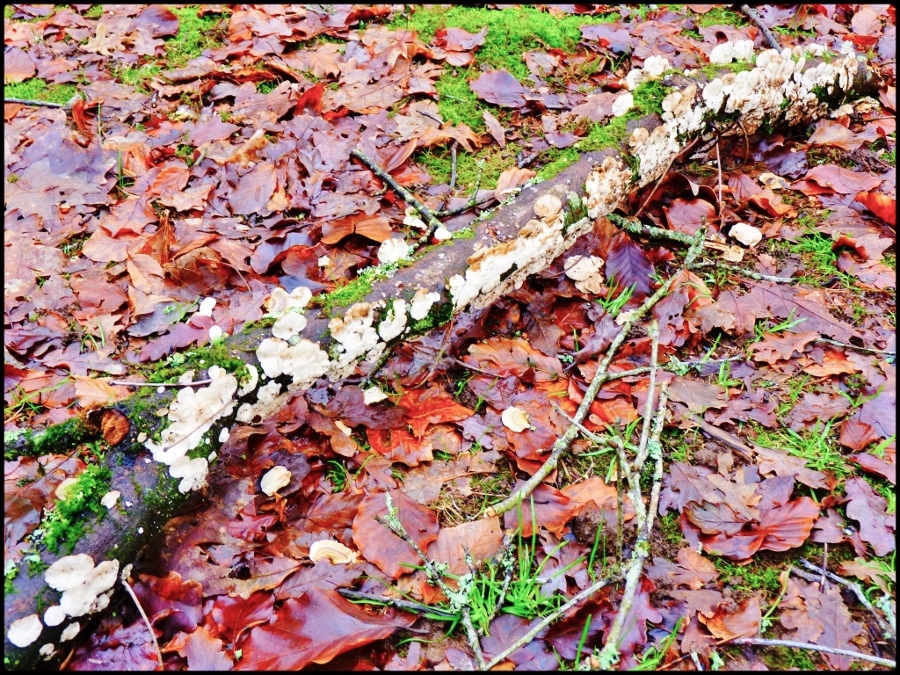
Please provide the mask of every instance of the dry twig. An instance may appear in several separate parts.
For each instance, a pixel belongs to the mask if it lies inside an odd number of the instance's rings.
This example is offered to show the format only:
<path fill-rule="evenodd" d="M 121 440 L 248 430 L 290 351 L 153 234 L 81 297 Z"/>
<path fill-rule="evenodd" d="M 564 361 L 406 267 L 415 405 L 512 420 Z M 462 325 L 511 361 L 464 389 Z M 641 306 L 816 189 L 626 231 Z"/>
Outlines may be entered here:
<path fill-rule="evenodd" d="M 782 48 L 780 42 L 771 30 L 766 25 L 757 11 L 753 8 L 746 4 L 742 4 L 739 9 L 758 27 L 771 48 L 781 51 Z"/>
<path fill-rule="evenodd" d="M 866 661 L 891 668 L 895 668 L 897 664 L 892 660 L 865 654 L 859 652 L 813 644 L 784 640 L 756 638 L 738 638 L 731 641 L 732 644 L 745 645 L 772 646 L 777 646 L 814 651 L 852 658 Z"/>

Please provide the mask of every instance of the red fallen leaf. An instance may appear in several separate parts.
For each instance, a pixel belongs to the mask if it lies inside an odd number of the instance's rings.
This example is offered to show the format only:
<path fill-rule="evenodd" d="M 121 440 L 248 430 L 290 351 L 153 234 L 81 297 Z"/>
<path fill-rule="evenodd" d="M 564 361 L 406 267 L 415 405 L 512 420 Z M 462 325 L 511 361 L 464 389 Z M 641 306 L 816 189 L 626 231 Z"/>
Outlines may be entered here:
<path fill-rule="evenodd" d="M 481 99 L 493 104 L 510 108 L 521 108 L 526 104 L 525 95 L 528 91 L 518 80 L 505 69 L 483 72 L 476 80 L 470 83 L 470 88 Z"/>
<path fill-rule="evenodd" d="M 862 203 L 866 208 L 894 229 L 896 226 L 896 197 L 876 192 L 865 191 L 860 193 L 855 197 L 855 201 Z"/>
<path fill-rule="evenodd" d="M 152 671 L 158 668 L 158 654 L 148 628 L 143 620 L 139 619 L 127 627 L 122 625 L 121 615 L 114 618 L 107 614 L 101 620 L 100 627 L 86 635 L 84 643 L 77 646 L 67 666 L 73 670 L 91 671 L 100 669 L 124 672 Z"/>
<path fill-rule="evenodd" d="M 202 602 L 203 591 L 200 582 L 193 580 L 182 581 L 182 576 L 174 571 L 170 571 L 167 577 L 157 577 L 141 574 L 133 589 L 148 616 L 153 621 L 156 616 L 164 617 L 161 622 L 165 630 L 174 632 L 181 631 L 192 633 L 203 619 Z"/>
<path fill-rule="evenodd" d="M 872 426 L 864 422 L 854 419 L 844 421 L 841 425 L 841 431 L 839 440 L 841 444 L 857 452 L 862 450 L 870 444 L 880 439 L 879 435 Z"/>
<path fill-rule="evenodd" d="M 253 167 L 250 171 L 242 176 L 230 194 L 229 201 L 232 213 L 236 215 L 246 215 L 258 213 L 265 208 L 276 189 L 277 178 L 274 163 L 270 162 L 262 162 Z"/>
<path fill-rule="evenodd" d="M 626 288 L 635 284 L 633 298 L 638 299 L 648 296 L 651 290 L 651 277 L 654 272 L 654 267 L 647 257 L 642 247 L 638 246 L 626 232 L 620 232 L 612 238 L 607 256 L 605 268 L 606 278 L 609 282 L 614 281 L 621 288 Z"/>
<path fill-rule="evenodd" d="M 345 600 L 336 591 L 311 588 L 299 599 L 288 599 L 276 613 L 277 621 L 269 625 L 253 628 L 249 637 L 240 647 L 243 651 L 243 659 L 236 665 L 235 670 L 299 670 L 312 663 L 325 664 L 340 654 L 390 636 L 399 628 L 406 628 L 416 621 L 415 614 L 388 610 L 381 614 Z"/>
<path fill-rule="evenodd" d="M 677 565 L 662 557 L 654 557 L 652 565 L 648 566 L 647 571 L 649 577 L 656 582 L 665 582 L 670 586 L 677 586 L 682 585 L 694 590 L 698 590 L 708 583 L 714 582 L 718 577 L 718 573 L 714 564 L 690 547 L 686 547 L 679 550 L 677 556 Z"/>
<path fill-rule="evenodd" d="M 10 84 L 24 81 L 34 77 L 36 70 L 34 63 L 27 53 L 18 47 L 14 47 L 5 51 L 4 60 L 4 79 L 5 83 Z"/>
<path fill-rule="evenodd" d="M 859 624 L 852 621 L 850 613 L 842 598 L 840 586 L 831 583 L 825 592 L 818 583 L 809 583 L 790 577 L 788 583 L 788 589 L 780 605 L 780 623 L 791 632 L 786 635 L 788 639 L 852 651 L 859 651 L 853 640 L 862 633 L 863 627 Z M 852 662 L 851 658 L 830 654 L 823 654 L 831 668 L 835 670 L 848 670 Z"/>
<path fill-rule="evenodd" d="M 383 430 L 367 428 L 366 431 L 367 439 L 374 450 L 385 457 L 395 462 L 399 462 L 411 467 L 417 466 L 423 462 L 429 462 L 433 460 L 432 446 L 427 437 L 417 438 L 405 429 L 387 429 Z"/>
<path fill-rule="evenodd" d="M 506 143 L 506 139 L 505 135 L 506 131 L 494 115 L 493 115 L 487 110 L 482 110 L 482 116 L 488 131 L 497 142 L 501 148 L 505 148 Z"/>
<path fill-rule="evenodd" d="M 887 503 L 886 499 L 874 491 L 872 487 L 862 478 L 855 477 L 846 481 L 845 489 L 848 500 L 846 507 L 846 516 L 860 522 L 859 533 L 862 540 L 872 545 L 877 556 L 885 556 L 895 549 L 896 545 L 894 533 L 894 518 L 886 512 Z"/>
<path fill-rule="evenodd" d="M 389 220 L 383 216 L 369 216 L 363 213 L 360 213 L 327 222 L 322 225 L 322 243 L 331 245 L 336 243 L 345 237 L 355 233 L 380 243 L 389 238 L 392 231 Z"/>
<path fill-rule="evenodd" d="M 853 32 L 860 36 L 878 36 L 882 34 L 882 24 L 881 19 L 877 13 L 871 8 L 864 6 L 855 12 L 851 20 L 851 25 Z"/>
<path fill-rule="evenodd" d="M 471 346 L 468 354 L 463 359 L 467 364 L 484 368 L 486 363 L 493 373 L 503 376 L 514 376 L 521 378 L 532 370 L 535 384 L 553 381 L 564 374 L 559 358 L 545 356 L 536 350 L 525 340 L 521 338 L 512 339 L 497 337 Z"/>
<path fill-rule="evenodd" d="M 663 209 L 669 229 L 693 235 L 703 226 L 713 220 L 716 210 L 714 205 L 704 199 L 686 199 L 679 197 L 674 200 L 670 206 L 664 206 Z"/>
<path fill-rule="evenodd" d="M 850 151 L 857 149 L 867 140 L 874 140 L 874 138 L 866 139 L 863 134 L 857 134 L 852 132 L 845 126 L 836 121 L 825 119 L 820 119 L 817 124 L 815 132 L 809 138 L 808 143 L 812 145 L 829 145 L 841 148 L 845 150 Z"/>
<path fill-rule="evenodd" d="M 759 596 L 755 595 L 743 600 L 739 606 L 732 612 L 725 602 L 717 607 L 713 616 L 708 618 L 700 613 L 697 620 L 706 625 L 712 635 L 720 640 L 729 640 L 740 637 L 751 637 L 757 634 L 762 619 Z"/>
<path fill-rule="evenodd" d="M 322 98 L 325 91 L 324 83 L 320 82 L 311 87 L 302 94 L 297 101 L 293 113 L 295 117 L 304 113 L 308 107 L 319 116 L 322 112 Z"/>
<path fill-rule="evenodd" d="M 495 193 L 498 199 L 503 199 L 509 195 L 509 193 L 525 183 L 537 174 L 529 169 L 522 169 L 514 166 L 503 171 L 498 178 Z"/>
<path fill-rule="evenodd" d="M 428 389 L 407 389 L 397 404 L 407 412 L 406 420 L 412 429 L 414 435 L 421 438 L 429 424 L 435 424 L 460 421 L 471 416 L 474 412 L 455 402 L 451 396 L 438 387 L 434 386 Z"/>
<path fill-rule="evenodd" d="M 896 473 L 895 454 L 890 454 L 890 459 L 895 461 L 890 463 L 869 453 L 859 453 L 848 458 L 848 461 L 855 462 L 866 471 L 886 478 L 892 485 L 896 485 Z"/>
<path fill-rule="evenodd" d="M 528 537 L 532 535 L 535 527 L 542 526 L 556 535 L 561 536 L 566 528 L 566 523 L 580 510 L 581 504 L 575 502 L 558 490 L 542 483 L 532 494 L 531 498 L 522 502 L 520 519 L 518 508 L 504 513 L 504 527 L 508 530 L 521 527 L 521 536 Z M 517 490 L 523 485 L 524 481 L 518 480 L 514 489 Z M 534 515 L 532 518 L 532 501 L 534 508 Z"/>
<path fill-rule="evenodd" d="M 244 631 L 248 630 L 253 627 L 269 621 L 274 611 L 274 597 L 272 593 L 266 592 L 258 592 L 251 594 L 247 599 L 222 595 L 216 597 L 211 613 L 213 619 L 217 625 L 217 630 L 227 638 L 233 644 L 237 643 Z"/>
<path fill-rule="evenodd" d="M 801 546 L 809 536 L 813 525 L 819 516 L 819 504 L 807 497 L 803 497 L 773 509 L 761 509 L 760 520 L 757 530 L 766 534 L 760 548 L 761 550 L 784 551 Z"/>
<path fill-rule="evenodd" d="M 893 570 L 888 571 L 875 563 L 871 563 L 861 558 L 857 558 L 852 561 L 843 561 L 838 568 L 838 573 L 842 575 L 852 575 L 861 580 L 867 583 L 875 583 L 885 594 L 889 593 L 888 581 L 895 585 L 896 581 L 896 572 Z"/>
<path fill-rule="evenodd" d="M 370 495 L 360 504 L 358 513 L 353 522 L 353 541 L 367 560 L 377 566 L 390 577 L 396 579 L 413 571 L 412 566 L 421 564 L 421 561 L 411 546 L 378 522 L 374 517 L 387 515 L 386 493 L 382 492 Z M 437 539 L 439 528 L 436 514 L 432 510 L 418 504 L 405 494 L 394 489 L 389 493 L 398 512 L 399 519 L 409 536 L 424 550 Z"/>
<path fill-rule="evenodd" d="M 803 179 L 792 184 L 793 188 L 799 190 L 807 195 L 811 195 L 835 192 L 842 194 L 855 194 L 873 189 L 883 184 L 883 179 L 869 174 L 857 173 L 832 164 L 817 166 L 810 170 Z"/>
<path fill-rule="evenodd" d="M 781 196 L 774 193 L 771 188 L 767 187 L 760 192 L 750 197 L 749 203 L 756 206 L 772 216 L 779 216 L 790 212 L 792 208 L 790 205 L 783 202 Z"/>
<path fill-rule="evenodd" d="M 233 662 L 224 651 L 224 644 L 222 640 L 212 637 L 204 627 L 200 626 L 185 639 L 183 647 L 177 652 L 188 660 L 188 669 L 195 671 L 227 671 L 233 669 Z"/>
<path fill-rule="evenodd" d="M 363 391 L 359 387 L 351 385 L 344 385 L 327 404 L 324 408 L 316 405 L 315 409 L 331 418 L 340 420 L 350 427 L 363 425 L 368 429 L 386 429 L 402 427 L 405 423 L 404 411 L 400 408 L 387 403 L 365 404 Z"/>
<path fill-rule="evenodd" d="M 819 337 L 819 333 L 815 331 L 807 331 L 800 333 L 783 332 L 779 334 L 765 333 L 763 341 L 752 344 L 750 349 L 755 352 L 754 361 L 773 364 L 781 360 L 790 360 L 796 352 L 803 355 L 805 346 Z"/>
<path fill-rule="evenodd" d="M 446 527 L 441 529 L 436 540 L 427 550 L 428 557 L 436 562 L 447 563 L 451 574 L 465 574 L 468 570 L 465 558 L 467 551 L 477 564 L 492 557 L 499 549 L 503 539 L 503 533 L 498 517 L 480 519 L 452 527 Z"/>

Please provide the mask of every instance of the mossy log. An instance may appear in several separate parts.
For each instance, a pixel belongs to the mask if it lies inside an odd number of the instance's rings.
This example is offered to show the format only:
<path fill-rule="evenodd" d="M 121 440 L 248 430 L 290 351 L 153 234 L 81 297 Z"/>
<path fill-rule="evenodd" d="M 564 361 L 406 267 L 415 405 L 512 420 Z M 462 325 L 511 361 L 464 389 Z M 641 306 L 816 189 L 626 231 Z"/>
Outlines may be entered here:
<path fill-rule="evenodd" d="M 474 237 L 447 240 L 394 268 L 380 269 L 391 278 L 370 275 L 371 287 L 361 286 L 351 307 L 337 306 L 338 295 L 310 307 L 277 330 L 270 321 L 244 333 L 228 336 L 208 352 L 210 361 L 184 364 L 197 370 L 197 377 L 217 376 L 225 405 L 185 422 L 175 422 L 176 396 L 191 402 L 207 387 L 143 388 L 114 407 L 128 421 L 126 434 L 106 453 L 105 462 L 111 474 L 110 489 L 122 493 L 115 508 L 83 512 L 84 534 L 51 552 L 38 540 L 29 553 L 31 559 L 6 568 L 5 623 L 5 666 L 11 669 L 45 668 L 58 663 L 69 651 L 60 636 L 78 620 L 83 628 L 89 615 L 68 616 L 55 626 L 47 625 L 45 610 L 60 603 L 61 592 L 48 585 L 43 570 L 69 553 L 89 555 L 96 565 L 113 560 L 119 570 L 134 562 L 139 552 L 190 499 L 202 499 L 202 476 L 172 475 L 177 460 L 156 461 L 185 439 L 165 436 L 178 423 L 195 425 L 182 437 L 202 428 L 202 438 L 189 457 L 205 466 L 206 456 L 221 446 L 222 431 L 240 422 L 255 423 L 275 412 L 289 396 L 325 377 L 337 382 L 353 374 L 366 376 L 395 344 L 431 330 L 459 312 L 481 310 L 548 265 L 591 228 L 594 219 L 611 213 L 633 192 L 656 181 L 691 142 L 715 128 L 726 134 L 752 134 L 758 130 L 809 124 L 850 99 L 878 91 L 875 73 L 854 55 L 832 57 L 828 61 L 784 58 L 773 50 L 760 55 L 749 74 L 723 71 L 714 79 L 700 73 L 691 77 L 671 76 L 661 81 L 669 89 L 656 114 L 628 121 L 626 137 L 619 146 L 587 154 L 552 179 L 523 189 L 514 200 L 473 224 Z M 102 420 L 94 427 L 73 422 L 16 440 L 12 448 L 28 455 L 59 451 L 104 430 Z M 19 643 L 26 628 L 39 635 L 23 647 L 10 642 L 11 628 Z M 247 378 L 248 369 L 233 364 L 243 364 L 270 377 Z M 213 361 L 226 367 L 208 370 Z"/>

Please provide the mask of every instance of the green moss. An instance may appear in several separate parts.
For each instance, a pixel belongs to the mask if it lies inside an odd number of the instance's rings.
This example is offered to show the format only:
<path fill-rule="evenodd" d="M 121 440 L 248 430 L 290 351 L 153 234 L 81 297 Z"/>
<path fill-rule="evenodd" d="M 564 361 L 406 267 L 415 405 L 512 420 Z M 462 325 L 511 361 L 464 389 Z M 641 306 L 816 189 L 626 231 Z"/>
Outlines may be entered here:
<path fill-rule="evenodd" d="M 747 25 L 747 20 L 743 15 L 727 7 L 716 6 L 709 11 L 694 18 L 695 23 L 702 27 L 706 27 L 714 25 L 729 25 L 739 27 Z"/>
<path fill-rule="evenodd" d="M 73 417 L 61 423 L 52 426 L 27 438 L 25 447 L 18 450 L 10 448 L 5 451 L 5 459 L 15 459 L 15 457 L 9 457 L 10 453 L 16 455 L 40 456 L 50 454 L 64 454 L 82 442 L 92 438 L 93 434 L 79 417 Z"/>
<path fill-rule="evenodd" d="M 766 552 L 757 554 L 748 565 L 738 565 L 718 556 L 709 556 L 720 574 L 720 581 L 742 594 L 751 595 L 756 591 L 764 591 L 773 601 L 778 595 L 782 588 L 779 576 L 786 566 L 784 561 Z"/>
<path fill-rule="evenodd" d="M 415 31 L 422 42 L 431 43 L 438 29 L 452 27 L 462 28 L 472 33 L 478 33 L 487 25 L 488 29 L 484 44 L 476 52 L 478 61 L 495 69 L 505 68 L 518 79 L 528 78 L 529 74 L 522 55 L 528 51 L 552 48 L 573 52 L 581 38 L 581 25 L 607 23 L 619 19 L 617 12 L 598 16 L 570 15 L 559 17 L 531 6 L 506 7 L 499 10 L 477 7 L 455 6 L 449 9 L 441 6 L 419 6 L 414 7 L 413 11 L 400 15 L 388 25 L 393 29 Z"/>
<path fill-rule="evenodd" d="M 7 559 L 4 566 L 4 592 L 6 596 L 12 595 L 15 591 L 14 580 L 18 575 L 19 569 L 16 563 L 11 560 Z"/>
<path fill-rule="evenodd" d="M 163 70 L 159 65 L 145 64 L 140 66 L 123 68 L 114 71 L 114 75 L 119 82 L 134 87 L 139 91 L 143 93 L 151 93 L 148 84 Z"/>
<path fill-rule="evenodd" d="M 377 266 L 366 268 L 360 272 L 356 280 L 352 281 L 330 293 L 322 294 L 313 297 L 311 304 L 320 307 L 327 316 L 331 316 L 333 310 L 337 307 L 344 307 L 364 300 L 367 295 L 372 291 L 372 285 L 375 281 L 391 277 L 398 268 L 398 264 L 382 264 Z"/>
<path fill-rule="evenodd" d="M 107 513 L 107 508 L 100 503 L 100 498 L 109 491 L 112 472 L 107 466 L 90 465 L 79 475 L 76 483 L 68 489 L 66 499 L 58 501 L 51 509 L 46 510 L 39 528 L 35 530 L 34 535 L 40 538 L 49 551 L 57 552 L 62 544 L 67 554 L 71 553 L 76 543 L 85 533 L 88 513 L 101 520 Z"/>
<path fill-rule="evenodd" d="M 474 229 L 471 226 L 467 226 L 452 233 L 451 240 L 462 239 L 474 239 L 475 233 Z"/>
<path fill-rule="evenodd" d="M 173 354 L 163 362 L 139 367 L 150 383 L 171 383 L 176 381 L 178 377 L 188 370 L 208 369 L 214 364 L 235 375 L 240 383 L 244 383 L 249 377 L 249 371 L 238 351 L 228 346 L 224 339 L 220 338 L 204 346 L 193 349 L 186 352 Z"/>
<path fill-rule="evenodd" d="M 198 6 L 193 5 L 179 8 L 171 8 L 172 12 L 176 15 L 179 21 L 179 29 L 177 35 L 166 40 L 165 55 L 166 64 L 170 68 L 178 68 L 184 66 L 188 61 L 201 55 L 204 50 L 217 48 L 222 45 L 220 29 L 221 15 L 207 14 L 202 17 L 198 16 Z"/>
<path fill-rule="evenodd" d="M 103 5 L 93 5 L 85 12 L 84 17 L 90 19 L 98 19 L 102 16 L 103 12 Z"/>
<path fill-rule="evenodd" d="M 17 98 L 31 100 L 38 100 L 62 104 L 67 103 L 77 92 L 76 87 L 68 84 L 50 85 L 44 80 L 39 78 L 30 78 L 20 83 L 4 84 L 4 96 L 8 98 Z"/>
<path fill-rule="evenodd" d="M 782 647 L 766 647 L 761 654 L 765 664 L 773 671 L 791 671 L 796 670 L 807 671 L 822 670 L 822 659 L 814 657 L 815 653 L 805 650 Z"/>
<path fill-rule="evenodd" d="M 443 325 L 449 321 L 453 313 L 453 303 L 446 301 L 433 306 L 426 317 L 411 324 L 410 328 L 410 332 L 417 335 L 425 333 L 435 327 Z"/>

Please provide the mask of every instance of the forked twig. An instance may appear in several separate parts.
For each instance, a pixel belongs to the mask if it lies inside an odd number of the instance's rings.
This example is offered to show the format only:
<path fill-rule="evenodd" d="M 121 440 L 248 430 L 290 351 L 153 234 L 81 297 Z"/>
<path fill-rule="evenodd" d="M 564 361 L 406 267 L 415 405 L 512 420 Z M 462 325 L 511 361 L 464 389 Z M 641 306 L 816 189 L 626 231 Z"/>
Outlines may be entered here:
<path fill-rule="evenodd" d="M 386 171 L 359 149 L 355 147 L 351 152 L 352 156 L 358 159 L 378 177 L 400 195 L 403 200 L 416 210 L 425 221 L 427 225 L 426 232 L 415 242 L 415 247 L 421 246 L 441 224 L 430 209 L 414 195 L 401 185 Z"/>
<path fill-rule="evenodd" d="M 678 274 L 673 274 L 655 293 L 647 298 L 642 305 L 633 312 L 626 321 L 608 349 L 604 358 L 599 365 L 578 409 L 574 418 L 580 423 L 586 418 L 590 407 L 607 378 L 607 371 L 617 351 L 626 338 L 633 325 L 645 316 L 648 311 L 670 291 Z M 579 430 L 573 424 L 554 444 L 547 460 L 519 489 L 507 498 L 485 510 L 483 517 L 492 517 L 506 512 L 516 507 L 555 469 L 562 454 L 566 451 Z M 690 268 L 702 248 L 706 230 L 702 227 L 696 235 L 685 259 L 684 268 Z"/>

